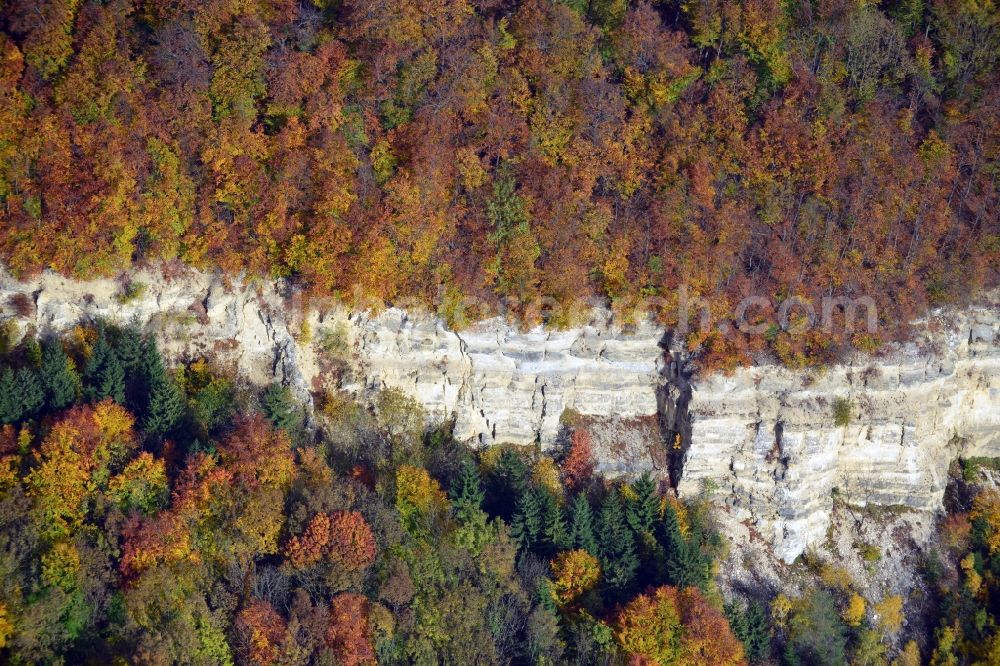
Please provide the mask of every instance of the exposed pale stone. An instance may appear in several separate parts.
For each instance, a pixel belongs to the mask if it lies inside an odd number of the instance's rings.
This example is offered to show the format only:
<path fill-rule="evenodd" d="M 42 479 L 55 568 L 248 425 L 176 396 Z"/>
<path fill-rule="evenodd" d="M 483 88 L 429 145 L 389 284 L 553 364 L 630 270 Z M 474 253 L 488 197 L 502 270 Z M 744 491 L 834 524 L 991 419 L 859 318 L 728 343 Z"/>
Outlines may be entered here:
<path fill-rule="evenodd" d="M 629 333 L 607 321 L 607 314 L 598 312 L 590 325 L 569 331 L 548 331 L 541 328 L 521 333 L 501 319 L 487 320 L 457 334 L 445 329 L 438 319 L 426 316 L 410 317 L 395 309 L 356 324 L 361 330 L 357 349 L 361 372 L 369 386 L 397 388 L 416 396 L 433 416 L 455 419 L 455 437 L 485 445 L 503 443 L 551 445 L 559 433 L 560 417 L 567 408 L 584 415 L 630 418 L 657 414 L 656 388 L 662 383 L 662 350 L 658 345 L 663 332 L 647 324 Z"/>
<path fill-rule="evenodd" d="M 40 333 L 63 330 L 85 320 L 103 320 L 124 325 L 135 323 L 156 335 L 164 353 L 174 359 L 192 359 L 205 354 L 232 364 L 238 372 L 252 382 L 283 381 L 293 388 L 303 400 L 309 401 L 308 378 L 304 376 L 296 357 L 297 345 L 290 331 L 282 300 L 271 283 L 252 287 L 237 282 L 229 286 L 219 277 L 191 271 L 179 277 L 166 279 L 158 272 L 137 272 L 131 276 L 132 283 L 145 285 L 142 294 L 134 299 L 122 299 L 122 284 L 113 280 L 72 281 L 48 271 L 33 281 L 18 283 L 5 274 L 0 274 L 0 304 L 6 313 L 8 299 L 18 292 L 34 298 L 35 310 L 33 317 L 18 321 L 23 333 L 30 327 Z"/>
<path fill-rule="evenodd" d="M 901 505 L 918 510 L 940 510 L 949 464 L 958 456 L 1000 457 L 1000 310 L 992 306 L 961 313 L 939 333 L 924 332 L 923 337 L 890 358 L 835 366 L 817 377 L 777 367 L 754 367 L 737 370 L 732 376 L 715 375 L 692 384 L 687 411 L 690 444 L 684 455 L 683 473 L 678 490 L 683 496 L 700 493 L 707 478 L 719 486 L 718 497 L 725 497 L 737 517 L 750 520 L 787 562 L 825 538 L 835 491 L 853 504 Z M 838 398 L 850 400 L 852 407 L 851 423 L 841 428 L 834 423 L 833 403 Z M 928 323 L 942 325 L 941 316 Z"/>
<path fill-rule="evenodd" d="M 148 285 L 142 297 L 122 303 L 120 283 L 110 280 L 75 282 L 50 273 L 23 284 L 0 273 L 0 305 L 9 317 L 8 298 L 17 292 L 29 295 L 37 303 L 33 316 L 16 320 L 23 332 L 30 326 L 41 332 L 68 328 L 84 317 L 136 322 L 157 335 L 167 355 L 182 360 L 206 354 L 229 363 L 253 383 L 283 381 L 308 403 L 314 380 L 322 379 L 323 358 L 338 353 L 349 367 L 343 387 L 365 398 L 382 389 L 397 388 L 420 402 L 433 420 L 454 420 L 455 436 L 482 446 L 505 442 L 553 447 L 559 440 L 565 410 L 581 414 L 592 429 L 600 470 L 612 474 L 653 469 L 665 474 L 665 451 L 675 443 L 661 441 L 662 432 L 683 432 L 683 470 L 677 489 L 683 497 L 706 492 L 738 520 L 746 520 L 788 561 L 826 537 L 835 490 L 851 503 L 901 504 L 916 510 L 939 511 L 949 463 L 957 456 L 1000 456 L 1000 308 L 995 304 L 946 317 L 939 313 L 917 328 L 925 333 L 890 358 L 837 365 L 820 375 L 767 366 L 740 369 L 730 376 L 714 375 L 689 384 L 675 372 L 682 359 L 669 363 L 660 346 L 664 331 L 648 323 L 625 331 L 604 312 L 595 311 L 589 324 L 567 331 L 536 330 L 521 332 L 500 319 L 487 320 L 459 333 L 448 331 L 438 318 L 390 309 L 375 316 L 338 309 L 300 311 L 281 296 L 278 284 L 248 284 L 194 272 L 169 280 L 154 272 L 139 272 L 131 278 Z M 845 428 L 834 425 L 833 402 L 839 397 L 852 402 L 852 421 Z M 304 321 L 312 331 L 311 340 L 300 334 Z M 331 335 L 339 351 L 329 350 Z"/>

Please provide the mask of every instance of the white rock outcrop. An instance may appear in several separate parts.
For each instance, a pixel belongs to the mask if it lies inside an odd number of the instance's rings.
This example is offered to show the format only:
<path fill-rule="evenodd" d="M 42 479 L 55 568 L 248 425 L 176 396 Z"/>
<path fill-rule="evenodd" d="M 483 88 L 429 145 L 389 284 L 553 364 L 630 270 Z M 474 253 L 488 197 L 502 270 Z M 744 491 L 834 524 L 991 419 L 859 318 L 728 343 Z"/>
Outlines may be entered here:
<path fill-rule="evenodd" d="M 324 360 L 335 354 L 348 368 L 341 386 L 363 397 L 391 387 L 419 400 L 433 420 L 453 420 L 456 436 L 480 446 L 503 443 L 555 445 L 566 409 L 588 417 L 594 428 L 600 467 L 609 474 L 653 469 L 666 476 L 668 451 L 681 457 L 677 488 L 682 497 L 705 493 L 772 543 L 777 555 L 788 561 L 825 537 L 836 492 L 853 504 L 901 505 L 930 512 L 940 510 L 949 465 L 957 456 L 1000 456 L 1000 302 L 951 315 L 937 314 L 921 325 L 921 337 L 889 358 L 846 363 L 819 374 L 766 366 L 741 369 L 730 376 L 715 375 L 690 383 L 676 371 L 683 361 L 663 352 L 664 330 L 648 322 L 625 330 L 605 312 L 595 311 L 589 324 L 567 331 L 537 329 L 523 333 L 501 319 L 487 320 L 459 333 L 448 330 L 438 318 L 390 309 L 376 315 L 299 304 L 271 282 L 247 283 L 190 271 L 169 278 L 150 270 L 128 276 L 132 283 L 146 285 L 140 294 L 125 298 L 122 281 L 74 281 L 49 273 L 22 283 L 0 272 L 0 318 L 13 321 L 20 332 L 62 330 L 86 318 L 137 323 L 157 335 L 166 354 L 180 360 L 209 354 L 257 384 L 281 380 L 309 404 L 311 388 L 326 381 Z M 837 426 L 832 407 L 838 398 L 851 403 L 850 424 Z M 664 437 L 681 432 L 680 450 Z"/>
<path fill-rule="evenodd" d="M 686 430 L 683 472 L 677 489 L 683 496 L 703 492 L 706 486 L 740 519 L 748 520 L 774 547 L 776 554 L 788 561 L 825 539 L 835 494 L 854 505 L 874 504 L 932 511 L 940 510 L 950 463 L 958 457 L 1000 457 L 1000 307 L 979 307 L 947 318 L 941 315 L 917 325 L 921 337 L 888 358 L 834 366 L 820 375 L 770 366 L 739 369 L 731 376 L 714 375 L 691 385 L 682 427 Z M 850 403 L 850 423 L 840 426 L 835 423 L 834 404 L 838 399 Z"/>
<path fill-rule="evenodd" d="M 174 359 L 192 359 L 205 354 L 232 366 L 246 378 L 257 383 L 284 382 L 305 399 L 322 371 L 322 357 L 329 354 L 330 339 L 353 371 L 344 388 L 364 397 L 381 389 L 398 389 L 418 400 L 435 421 L 454 420 L 456 437 L 482 445 L 499 443 L 551 445 L 557 438 L 562 412 L 569 409 L 586 416 L 632 418 L 657 415 L 657 390 L 663 383 L 662 329 L 645 323 L 626 331 L 613 323 L 607 312 L 595 311 L 589 325 L 568 331 L 548 331 L 540 328 L 524 333 L 499 318 L 480 322 L 460 334 L 446 329 L 438 318 L 391 308 L 376 315 L 349 312 L 338 306 L 322 309 L 301 307 L 281 294 L 279 286 L 269 282 L 245 283 L 189 270 L 168 280 L 162 273 L 145 271 L 129 275 L 129 283 L 141 286 L 141 294 L 126 298 L 125 282 L 107 279 L 74 281 L 49 272 L 24 283 L 0 274 L 0 304 L 23 332 L 31 328 L 40 333 L 70 328 L 82 320 L 104 320 L 121 324 L 136 323 L 157 336 L 163 350 Z M 17 293 L 35 304 L 30 314 L 18 317 L 11 300 Z"/>
<path fill-rule="evenodd" d="M 0 318 L 12 317 L 22 334 L 30 329 L 42 334 L 67 329 L 83 321 L 102 320 L 122 325 L 135 324 L 156 335 L 164 354 L 174 359 L 192 359 L 204 355 L 211 355 L 231 364 L 238 373 L 254 382 L 281 381 L 291 386 L 303 400 L 309 400 L 308 380 L 302 373 L 297 357 L 297 345 L 289 329 L 289 320 L 273 284 L 254 285 L 230 284 L 220 278 L 192 271 L 167 279 L 160 272 L 138 272 L 130 276 L 130 282 L 137 291 L 129 298 L 122 282 L 108 279 L 77 281 L 47 271 L 32 281 L 18 282 L 0 271 Z M 33 306 L 29 315 L 19 317 L 13 298 L 18 295 Z"/>
<path fill-rule="evenodd" d="M 503 443 L 551 445 L 558 437 L 562 413 L 568 409 L 586 416 L 615 416 L 626 419 L 657 414 L 657 389 L 663 384 L 663 351 L 659 345 L 664 331 L 648 323 L 626 332 L 612 322 L 606 313 L 597 311 L 589 325 L 567 331 L 534 330 L 523 333 L 499 318 L 483 321 L 460 333 L 446 330 L 436 317 L 410 315 L 393 308 L 373 318 L 354 319 L 355 348 L 360 372 L 369 389 L 396 388 L 416 397 L 437 419 L 455 419 L 455 437 L 482 445 Z"/>

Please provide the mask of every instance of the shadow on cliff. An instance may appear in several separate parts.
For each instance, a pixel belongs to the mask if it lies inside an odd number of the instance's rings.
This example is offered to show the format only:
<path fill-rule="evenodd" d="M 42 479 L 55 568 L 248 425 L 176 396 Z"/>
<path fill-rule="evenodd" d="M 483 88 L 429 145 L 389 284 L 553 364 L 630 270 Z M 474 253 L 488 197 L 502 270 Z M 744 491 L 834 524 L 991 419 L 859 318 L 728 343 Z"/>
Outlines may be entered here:
<path fill-rule="evenodd" d="M 688 406 L 691 396 L 690 372 L 687 359 L 682 351 L 674 349 L 672 332 L 668 331 L 659 342 L 664 354 L 664 362 L 662 371 L 663 379 L 657 390 L 657 401 L 659 417 L 659 424 L 664 450 L 658 455 L 654 455 L 654 464 L 661 469 L 665 466 L 667 470 L 670 486 L 676 490 L 682 475 L 685 455 L 690 444 L 691 427 Z"/>

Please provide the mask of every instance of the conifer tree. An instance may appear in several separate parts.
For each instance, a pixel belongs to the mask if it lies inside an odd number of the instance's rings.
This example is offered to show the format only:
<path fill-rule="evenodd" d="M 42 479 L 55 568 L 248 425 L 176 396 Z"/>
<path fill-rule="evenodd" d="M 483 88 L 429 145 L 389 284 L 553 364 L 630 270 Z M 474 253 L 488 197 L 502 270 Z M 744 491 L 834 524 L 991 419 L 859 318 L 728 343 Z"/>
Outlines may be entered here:
<path fill-rule="evenodd" d="M 142 348 L 140 365 L 146 390 L 145 405 L 145 417 L 142 424 L 146 431 L 155 437 L 159 437 L 170 431 L 179 420 L 184 411 L 184 400 L 179 389 L 163 365 L 155 340 L 147 339 L 142 344 Z"/>
<path fill-rule="evenodd" d="M 674 508 L 668 502 L 664 509 L 663 515 L 657 526 L 657 535 L 668 558 L 680 548 L 683 546 L 683 536 L 680 529 L 680 524 Z"/>
<path fill-rule="evenodd" d="M 87 386 L 87 391 L 96 381 L 97 375 L 107 360 L 112 351 L 107 339 L 105 331 L 103 327 L 99 327 L 97 339 L 92 348 L 83 370 L 83 379 Z"/>
<path fill-rule="evenodd" d="M 19 420 L 21 415 L 21 405 L 20 398 L 17 393 L 17 386 L 16 377 L 13 369 L 6 366 L 0 374 L 0 423 L 6 424 L 15 422 Z"/>
<path fill-rule="evenodd" d="M 140 371 L 143 360 L 144 348 L 144 341 L 136 324 L 130 324 L 124 328 L 116 330 L 114 338 L 114 349 L 127 375 L 132 376 Z"/>
<path fill-rule="evenodd" d="M 468 459 L 463 462 L 459 474 L 453 481 L 450 492 L 456 517 L 460 524 L 455 534 L 456 542 L 475 556 L 479 554 L 485 546 L 495 536 L 495 531 L 489 522 L 489 517 L 482 507 L 484 495 L 478 469 L 475 463 Z"/>
<path fill-rule="evenodd" d="M 629 525 L 637 535 L 652 532 L 659 513 L 659 499 L 656 494 L 656 485 L 647 470 L 635 481 L 632 487 L 635 494 L 634 498 L 629 500 L 626 511 L 627 520 Z"/>
<path fill-rule="evenodd" d="M 37 339 L 33 336 L 27 336 L 24 342 L 24 348 L 25 354 L 33 368 L 39 368 L 41 364 L 41 348 Z"/>
<path fill-rule="evenodd" d="M 127 407 L 134 413 L 139 414 L 145 411 L 147 404 L 147 398 L 149 389 L 143 369 L 144 351 L 144 341 L 137 325 L 132 323 L 124 328 L 113 330 L 112 338 L 114 351 L 120 362 L 125 373 L 125 394 Z"/>
<path fill-rule="evenodd" d="M 155 378 L 167 375 L 164 367 L 162 357 L 159 352 L 156 340 L 150 337 L 143 340 L 142 345 L 141 360 L 138 367 L 138 370 L 146 380 L 148 386 L 151 387 Z"/>
<path fill-rule="evenodd" d="M 801 666 L 803 663 L 796 650 L 795 646 L 791 641 L 787 641 L 783 650 L 781 662 L 783 666 Z"/>
<path fill-rule="evenodd" d="M 665 508 L 663 518 L 658 526 L 659 539 L 664 551 L 664 569 L 662 573 L 670 584 L 678 587 L 695 586 L 703 587 L 708 580 L 710 572 L 708 558 L 702 552 L 696 534 L 686 539 L 680 530 L 679 522 L 675 510 L 668 504 Z"/>
<path fill-rule="evenodd" d="M 500 474 L 505 480 L 513 492 L 521 494 L 527 491 L 529 486 L 529 469 L 523 457 L 518 452 L 508 449 L 501 454 L 498 464 L 498 469 Z"/>
<path fill-rule="evenodd" d="M 51 411 L 63 410 L 76 400 L 80 389 L 80 378 L 71 365 L 68 357 L 65 353 L 61 344 L 56 338 L 43 344 L 41 363 L 40 376 L 45 392 L 46 408 Z"/>
<path fill-rule="evenodd" d="M 533 549 L 539 542 L 542 531 L 543 508 L 537 491 L 533 488 L 529 488 L 518 498 L 514 515 L 511 524 L 511 535 L 522 549 Z"/>
<path fill-rule="evenodd" d="M 543 507 L 543 539 L 546 550 L 551 553 L 570 548 L 571 544 L 571 539 L 563 511 L 556 498 L 549 491 L 539 490 Z"/>
<path fill-rule="evenodd" d="M 95 401 L 110 398 L 122 405 L 125 401 L 125 372 L 113 351 L 105 364 L 98 374 L 94 397 Z"/>
<path fill-rule="evenodd" d="M 675 573 L 676 563 L 684 559 L 686 546 L 677 515 L 673 507 L 668 503 L 665 507 L 662 518 L 657 525 L 657 535 L 662 548 L 662 560 L 659 564 L 661 569 L 660 576 L 671 585 L 676 583 Z"/>
<path fill-rule="evenodd" d="M 625 591 L 632 584 L 639 564 L 632 533 L 627 524 L 621 501 L 617 491 L 611 491 L 602 504 L 598 522 L 598 531 L 599 549 L 605 581 L 609 588 L 620 593 Z"/>
<path fill-rule="evenodd" d="M 570 534 L 573 547 L 581 549 L 595 556 L 599 554 L 597 543 L 594 533 L 593 516 L 590 504 L 585 494 L 581 493 L 572 500 Z"/>
<path fill-rule="evenodd" d="M 45 395 L 44 388 L 37 374 L 32 368 L 25 367 L 18 370 L 16 377 L 16 394 L 19 398 L 21 419 L 37 416 L 45 402 Z"/>
<path fill-rule="evenodd" d="M 515 451 L 506 449 L 501 452 L 496 465 L 489 478 L 489 492 L 486 499 L 488 512 L 510 520 L 520 497 L 528 491 L 528 468 L 521 456 Z"/>
<path fill-rule="evenodd" d="M 275 427 L 283 429 L 291 435 L 297 433 L 301 429 L 303 422 L 303 410 L 296 402 L 290 388 L 277 384 L 272 384 L 264 393 L 262 397 L 262 404 L 264 412 Z"/>
<path fill-rule="evenodd" d="M 742 641 L 747 632 L 747 619 L 742 607 L 737 601 L 733 601 L 724 603 L 724 611 L 731 629 L 736 637 Z"/>
<path fill-rule="evenodd" d="M 26 367 L 15 371 L 7 366 L 0 375 L 0 423 L 12 423 L 37 415 L 44 403 L 44 390 L 34 370 Z"/>
<path fill-rule="evenodd" d="M 459 475 L 452 484 L 451 493 L 456 515 L 461 522 L 465 522 L 481 510 L 484 495 L 477 467 L 473 462 L 467 460 L 462 463 Z"/>
<path fill-rule="evenodd" d="M 150 434 L 157 437 L 167 434 L 177 423 L 184 411 L 184 402 L 180 391 L 172 379 L 164 374 L 153 379 L 149 392 L 149 403 L 143 423 L 143 427 Z"/>
<path fill-rule="evenodd" d="M 108 342 L 104 329 L 102 329 L 84 370 L 84 379 L 86 386 L 86 394 L 89 401 L 96 402 L 109 397 L 120 403 L 124 403 L 125 391 L 125 375 L 124 370 L 115 352 Z"/>
<path fill-rule="evenodd" d="M 766 617 L 762 607 L 757 603 L 751 603 L 744 607 L 737 602 L 726 603 L 724 609 L 734 635 L 744 644 L 747 661 L 756 662 L 765 657 L 770 645 L 770 637 Z"/>

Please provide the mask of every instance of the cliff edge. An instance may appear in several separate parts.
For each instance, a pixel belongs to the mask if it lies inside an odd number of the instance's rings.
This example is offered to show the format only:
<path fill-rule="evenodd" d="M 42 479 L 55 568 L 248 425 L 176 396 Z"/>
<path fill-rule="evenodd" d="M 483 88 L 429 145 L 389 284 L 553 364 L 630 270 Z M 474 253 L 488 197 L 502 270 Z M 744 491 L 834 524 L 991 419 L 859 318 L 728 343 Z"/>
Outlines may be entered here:
<path fill-rule="evenodd" d="M 854 505 L 897 505 L 928 512 L 940 511 L 949 465 L 957 457 L 1000 457 L 1000 302 L 996 298 L 962 311 L 941 311 L 916 324 L 917 339 L 881 359 L 859 358 L 818 372 L 759 366 L 691 380 L 681 370 L 686 359 L 665 349 L 666 330 L 649 322 L 623 328 L 606 312 L 595 309 L 588 324 L 573 329 L 521 331 L 499 318 L 480 322 L 461 332 L 449 331 L 437 317 L 391 309 L 377 313 L 351 312 L 336 304 L 304 303 L 277 283 L 242 281 L 186 270 L 168 276 L 162 271 L 139 271 L 119 280 L 74 281 L 49 272 L 24 283 L 0 273 L 1 316 L 15 325 L 17 334 L 66 329 L 87 318 L 133 323 L 157 334 L 165 354 L 182 361 L 210 355 L 255 383 L 283 382 L 309 404 L 314 390 L 331 384 L 367 398 L 384 389 L 397 389 L 419 401 L 435 421 L 453 421 L 455 437 L 478 446 L 506 443 L 558 448 L 568 413 L 583 419 L 593 428 L 599 465 L 605 473 L 633 473 L 650 468 L 670 479 L 682 496 L 703 495 L 760 534 L 786 562 L 825 538 L 835 497 Z M 341 372 L 330 372 L 332 356 Z"/>

